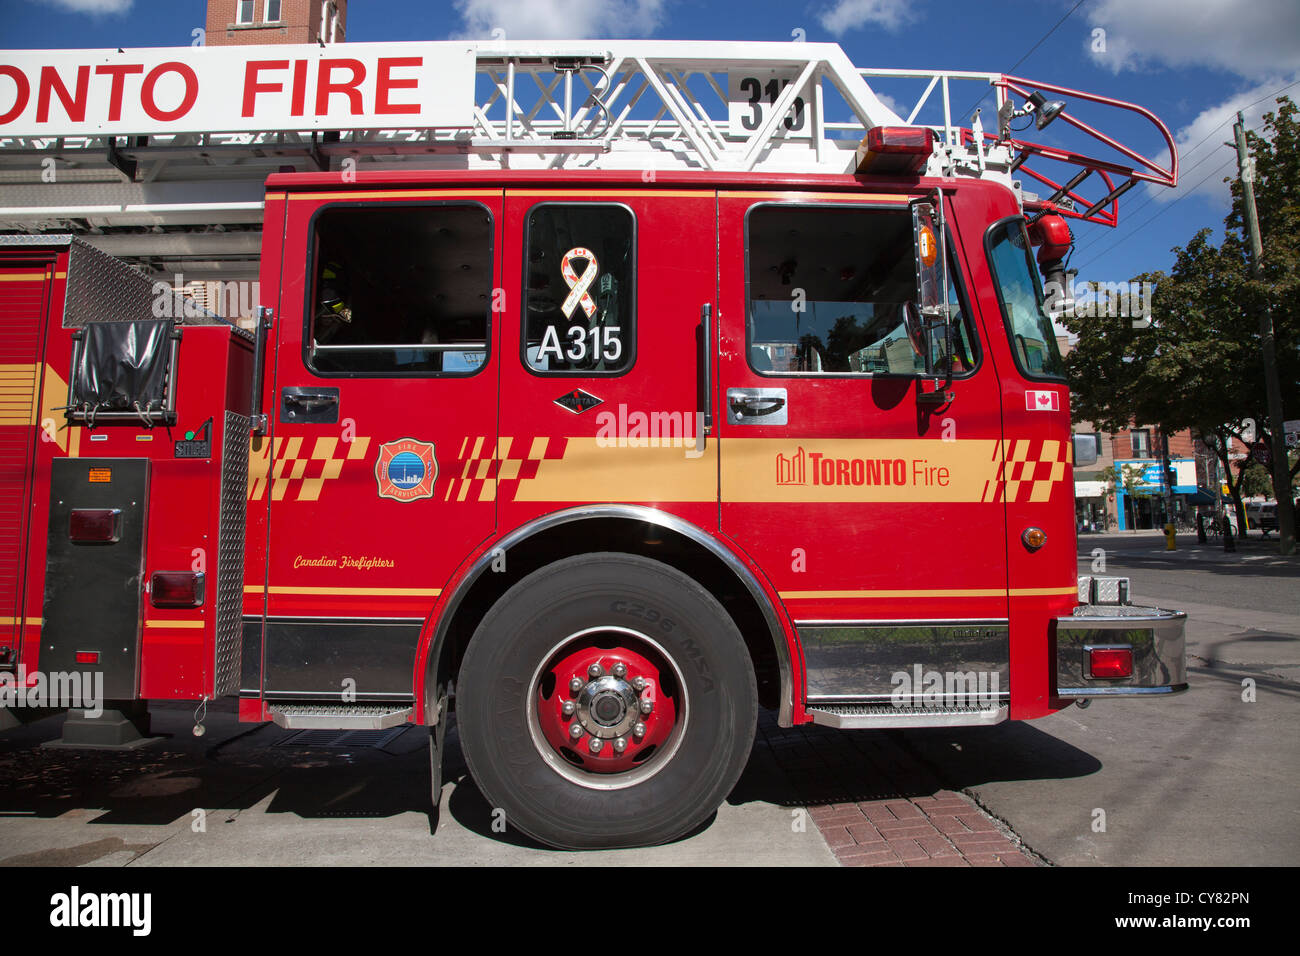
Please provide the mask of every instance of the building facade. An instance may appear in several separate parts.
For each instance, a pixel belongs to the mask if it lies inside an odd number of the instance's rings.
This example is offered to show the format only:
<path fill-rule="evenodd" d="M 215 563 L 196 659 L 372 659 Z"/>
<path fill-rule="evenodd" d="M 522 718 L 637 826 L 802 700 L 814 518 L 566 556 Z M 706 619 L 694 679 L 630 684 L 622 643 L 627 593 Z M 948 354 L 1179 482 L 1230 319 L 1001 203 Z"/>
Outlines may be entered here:
<path fill-rule="evenodd" d="M 206 42 L 209 46 L 320 43 L 325 44 L 343 42 L 346 38 L 347 0 L 209 0 L 206 25 Z"/>

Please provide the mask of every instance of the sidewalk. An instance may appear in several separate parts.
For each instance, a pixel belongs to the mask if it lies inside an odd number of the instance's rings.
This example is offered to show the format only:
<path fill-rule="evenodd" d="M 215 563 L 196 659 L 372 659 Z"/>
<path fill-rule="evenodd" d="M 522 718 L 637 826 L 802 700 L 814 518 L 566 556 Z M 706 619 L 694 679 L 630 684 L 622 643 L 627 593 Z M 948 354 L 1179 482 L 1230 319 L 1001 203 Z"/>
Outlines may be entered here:
<path fill-rule="evenodd" d="M 1224 551 L 1222 537 L 1208 537 L 1206 543 L 1199 543 L 1195 532 L 1179 533 L 1176 537 L 1176 548 L 1173 552 L 1166 549 L 1166 539 L 1163 532 L 1151 530 L 1113 531 L 1101 533 L 1079 533 L 1078 538 L 1078 552 L 1080 560 L 1086 560 L 1094 549 L 1100 548 L 1109 553 L 1121 552 L 1125 559 L 1151 560 L 1158 559 L 1170 562 L 1234 564 L 1264 562 L 1269 564 L 1292 565 L 1300 562 L 1300 555 L 1283 556 L 1278 553 L 1278 538 L 1275 533 L 1268 536 L 1253 532 L 1246 539 L 1234 538 L 1235 552 Z"/>

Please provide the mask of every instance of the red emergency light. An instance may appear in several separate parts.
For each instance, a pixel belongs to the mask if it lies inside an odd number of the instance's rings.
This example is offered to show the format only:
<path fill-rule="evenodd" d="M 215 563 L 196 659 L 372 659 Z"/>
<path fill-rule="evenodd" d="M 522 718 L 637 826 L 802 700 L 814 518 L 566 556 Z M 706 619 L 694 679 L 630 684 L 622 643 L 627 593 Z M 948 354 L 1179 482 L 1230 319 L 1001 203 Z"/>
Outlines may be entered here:
<path fill-rule="evenodd" d="M 1041 264 L 1062 259 L 1068 253 L 1073 240 L 1069 226 L 1064 217 L 1057 214 L 1044 214 L 1029 226 L 1029 235 L 1031 243 L 1038 247 L 1037 260 Z"/>
<path fill-rule="evenodd" d="M 100 653 L 96 651 L 77 651 L 75 654 L 75 662 L 78 664 L 98 664 L 100 661 Z"/>
<path fill-rule="evenodd" d="M 1090 676 L 1095 679 L 1120 679 L 1132 677 L 1132 647 L 1093 647 L 1088 649 Z"/>
<path fill-rule="evenodd" d="M 191 608 L 201 606 L 204 599 L 204 574 L 200 572 L 155 572 L 151 578 L 150 592 L 152 606 L 159 608 Z"/>
<path fill-rule="evenodd" d="M 856 169 L 857 173 L 906 174 L 916 174 L 923 170 L 934 149 L 934 132 L 927 127 L 877 127 L 870 128 L 856 150 Z"/>
<path fill-rule="evenodd" d="M 120 540 L 121 524 L 121 509 L 72 509 L 69 519 L 69 539 L 75 543 L 112 543 Z"/>

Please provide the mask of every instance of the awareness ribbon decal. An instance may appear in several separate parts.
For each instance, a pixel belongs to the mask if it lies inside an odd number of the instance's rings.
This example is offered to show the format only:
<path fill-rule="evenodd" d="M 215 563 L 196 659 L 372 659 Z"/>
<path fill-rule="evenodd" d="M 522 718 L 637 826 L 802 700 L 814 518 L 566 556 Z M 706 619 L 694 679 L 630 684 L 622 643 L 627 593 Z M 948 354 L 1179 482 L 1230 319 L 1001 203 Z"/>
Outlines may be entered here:
<path fill-rule="evenodd" d="M 582 247 L 574 247 L 564 254 L 561 263 L 561 274 L 571 290 L 560 307 L 567 318 L 571 317 L 576 307 L 580 304 L 589 319 L 596 311 L 596 304 L 587 291 L 598 276 L 598 262 L 593 253 Z M 587 264 L 580 278 L 571 266 L 571 259 L 587 259 Z"/>

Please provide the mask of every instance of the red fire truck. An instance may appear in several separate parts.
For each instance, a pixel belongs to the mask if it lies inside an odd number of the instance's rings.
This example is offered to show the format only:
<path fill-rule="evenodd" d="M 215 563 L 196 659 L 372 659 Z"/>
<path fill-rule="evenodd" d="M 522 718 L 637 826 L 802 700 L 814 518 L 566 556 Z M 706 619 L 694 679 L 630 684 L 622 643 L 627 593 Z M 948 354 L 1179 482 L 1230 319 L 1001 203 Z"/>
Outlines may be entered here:
<path fill-rule="evenodd" d="M 481 112 L 470 135 L 419 142 L 444 168 L 414 170 L 367 162 L 267 180 L 256 330 L 103 307 L 128 280 L 109 277 L 80 240 L 17 236 L 0 245 L 4 318 L 4 634 L 0 665 L 25 676 L 75 670 L 102 674 L 109 701 L 239 699 L 240 719 L 297 728 L 429 727 L 435 803 L 450 713 L 477 786 L 516 828 L 557 847 L 588 848 L 662 843 L 690 831 L 721 803 L 747 763 L 760 706 L 786 726 L 811 722 L 842 728 L 955 726 L 1034 718 L 1095 697 L 1171 694 L 1186 688 L 1182 614 L 1130 604 L 1125 580 L 1077 577 L 1069 397 L 1043 286 L 1062 278 L 1072 219 L 1115 224 L 1118 196 L 1137 182 L 1176 183 L 1177 153 L 1159 120 L 1133 105 L 1000 75 L 981 75 L 996 95 L 997 132 L 955 126 L 947 112 L 949 82 L 976 74 L 923 74 L 943 93 L 943 122 L 921 126 L 890 111 L 836 46 L 664 44 L 657 60 L 625 43 L 598 53 L 478 48 L 505 117 Z M 1170 150 L 1163 167 L 1075 117 L 1089 103 L 1149 120 Z M 1121 154 L 1112 162 L 1018 139 L 1014 120 L 1064 120 Z M 725 73 L 733 95 L 728 122 L 697 111 L 689 74 Z M 556 120 L 512 104 L 529 76 L 550 96 Z M 616 105 L 635 77 L 665 104 L 658 114 Z M 1062 183 L 1030 167 L 1045 160 L 1073 164 L 1078 174 Z M 826 91 L 846 101 L 852 122 L 830 122 Z M 572 107 L 572 88 L 591 76 L 583 107 Z"/>

